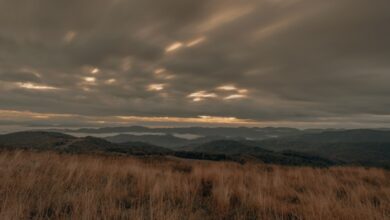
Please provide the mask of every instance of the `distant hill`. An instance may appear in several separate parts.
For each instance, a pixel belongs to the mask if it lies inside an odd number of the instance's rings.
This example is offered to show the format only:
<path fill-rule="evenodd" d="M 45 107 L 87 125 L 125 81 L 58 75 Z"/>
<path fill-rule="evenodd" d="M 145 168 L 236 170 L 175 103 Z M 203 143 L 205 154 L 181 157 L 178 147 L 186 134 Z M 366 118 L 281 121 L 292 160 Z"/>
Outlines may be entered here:
<path fill-rule="evenodd" d="M 287 165 L 297 165 L 320 166 L 328 166 L 332 165 L 341 164 L 341 162 L 337 161 L 333 161 L 328 159 L 317 156 L 290 151 L 288 152 L 275 152 L 268 150 L 255 146 L 255 142 L 244 141 L 230 140 L 219 140 L 215 141 L 212 141 L 198 146 L 184 147 L 180 149 L 191 152 L 204 153 L 208 154 L 221 155 L 223 154 L 236 160 L 253 160 L 266 163 L 271 163 Z"/>
<path fill-rule="evenodd" d="M 251 160 L 267 163 L 272 163 L 290 165 L 326 166 L 340 164 L 356 164 L 370 166 L 390 167 L 390 131 L 382 130 L 358 129 L 360 130 L 336 130 L 299 134 L 261 140 L 249 140 L 241 137 L 229 138 L 216 136 L 208 136 L 191 140 L 176 137 L 172 135 L 120 135 L 109 137 L 105 139 L 93 137 L 76 137 L 56 132 L 30 131 L 0 135 L 0 149 L 19 149 L 52 150 L 73 153 L 92 153 L 90 152 L 129 154 L 134 155 L 170 155 L 182 158 L 216 160 L 231 160 L 241 162 Z"/>
<path fill-rule="evenodd" d="M 269 150 L 267 150 L 254 146 L 242 141 L 232 140 L 215 140 L 217 141 L 212 141 L 207 143 L 201 144 L 197 146 L 185 147 L 181 148 L 182 150 L 196 152 L 201 152 L 217 154 L 228 154 L 226 155 L 243 154 L 252 155 L 264 152 L 272 152 Z"/>
<path fill-rule="evenodd" d="M 19 132 L 2 135 L 0 135 L 0 147 L 5 148 L 21 148 L 28 149 L 26 148 L 43 149 L 50 149 L 58 147 L 70 142 L 76 139 L 75 137 L 68 135 L 60 133 L 55 132 L 33 131 L 26 131 L 24 132 Z"/>
<path fill-rule="evenodd" d="M 390 131 L 381 130 L 363 129 L 356 129 L 352 130 L 332 131 L 325 131 L 317 133 L 308 133 L 297 135 L 285 137 L 277 138 L 280 140 L 298 141 L 311 142 L 341 143 L 340 142 L 346 143 L 351 142 L 377 142 L 375 143 L 382 142 L 390 142 Z"/>
<path fill-rule="evenodd" d="M 121 144 L 112 143 L 103 139 L 89 136 L 87 137 L 78 138 L 65 134 L 54 132 L 32 131 L 28 131 L 26 132 L 20 132 L 2 135 L 0 135 L 0 148 L 5 149 L 22 149 L 45 150 L 54 150 L 72 153 L 87 153 L 100 152 L 115 153 L 138 154 L 159 154 L 171 151 L 164 148 L 137 142 L 129 142 Z"/>
<path fill-rule="evenodd" d="M 117 145 L 121 146 L 122 151 L 124 149 L 130 149 L 133 151 L 130 153 L 135 154 L 149 154 L 147 155 L 156 154 L 160 154 L 162 155 L 171 154 L 173 151 L 169 149 L 162 147 L 146 143 L 140 142 L 124 142 L 126 143 L 121 143 Z"/>
<path fill-rule="evenodd" d="M 101 134 L 108 133 L 127 133 L 131 132 L 144 133 L 152 133 L 175 134 L 189 134 L 203 136 L 216 136 L 228 138 L 233 138 L 237 137 L 255 139 L 263 139 L 275 137 L 280 137 L 284 136 L 295 135 L 303 133 L 303 131 L 295 128 L 273 127 L 257 128 L 259 127 L 186 127 L 164 128 L 151 128 L 139 126 L 131 126 L 129 127 L 116 127 L 94 128 L 84 128 L 72 130 L 58 130 L 61 132 L 70 133 L 68 132 L 77 133 Z"/>
<path fill-rule="evenodd" d="M 165 147 L 165 148 L 176 149 L 183 146 L 195 146 L 200 144 L 209 142 L 215 140 L 226 139 L 230 139 L 223 136 L 208 136 L 191 139 L 180 138 L 170 134 L 166 135 L 141 135 L 120 134 L 103 138 L 114 143 L 138 142 L 147 143 L 153 145 Z"/>
<path fill-rule="evenodd" d="M 122 134 L 121 134 L 113 136 L 107 137 L 105 139 L 111 142 L 115 143 L 136 142 L 143 142 L 148 143 L 154 145 L 158 145 L 164 147 L 172 148 L 181 146 L 185 145 L 189 143 L 189 140 L 182 138 L 176 137 L 172 135 L 140 135 Z"/>
<path fill-rule="evenodd" d="M 390 166 L 390 131 L 381 130 L 360 129 L 356 130 L 334 131 L 328 132 L 324 132 L 313 134 L 306 134 L 294 136 L 257 141 L 258 146 L 269 150 L 278 151 L 291 150 L 313 154 L 332 159 L 342 160 L 347 162 L 367 165 Z"/>
<path fill-rule="evenodd" d="M 254 160 L 260 162 L 293 165 L 299 165 L 322 166 L 334 165 L 333 161 L 302 156 L 286 155 L 283 153 L 276 153 L 253 146 L 246 145 L 238 141 L 232 140 L 213 141 L 208 143 L 203 143 L 198 147 L 188 146 L 186 152 L 183 147 L 175 151 L 146 143 L 140 142 L 113 143 L 103 139 L 89 136 L 87 137 L 77 138 L 69 135 L 65 135 L 57 132 L 45 132 L 35 131 L 33 132 L 22 132 L 0 135 L 0 149 L 21 149 L 44 150 L 52 150 L 70 153 L 115 153 L 135 155 L 169 155 L 184 158 L 206 160 L 228 160 L 240 162 L 244 162 L 248 160 Z"/>
<path fill-rule="evenodd" d="M 60 149 L 64 150 L 68 152 L 100 152 L 109 151 L 109 149 L 113 149 L 117 148 L 117 145 L 113 143 L 107 141 L 103 139 L 92 137 L 88 136 L 90 137 L 78 138 L 60 147 Z"/>
<path fill-rule="evenodd" d="M 188 151 L 232 155 L 251 155 L 264 161 L 271 160 L 279 160 L 281 155 L 288 156 L 290 160 L 293 156 L 316 157 L 315 160 L 325 158 L 334 161 L 351 164 L 357 164 L 369 166 L 373 166 L 390 167 L 390 131 L 382 130 L 360 129 L 354 130 L 328 130 L 320 132 L 318 131 L 298 135 L 294 135 L 277 138 L 272 138 L 258 141 L 254 140 L 221 140 L 178 148 Z"/>

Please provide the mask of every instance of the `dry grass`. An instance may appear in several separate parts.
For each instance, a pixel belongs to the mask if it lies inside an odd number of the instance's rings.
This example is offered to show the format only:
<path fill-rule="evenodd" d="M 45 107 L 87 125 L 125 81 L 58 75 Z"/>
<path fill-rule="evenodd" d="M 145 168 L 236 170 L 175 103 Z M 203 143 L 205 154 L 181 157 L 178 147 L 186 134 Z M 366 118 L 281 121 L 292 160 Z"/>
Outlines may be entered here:
<path fill-rule="evenodd" d="M 63 155 L 52 153 L 15 152 L 0 152 L 0 219 L 363 219 L 390 219 L 390 172 L 381 169 L 345 168 L 318 169 L 308 168 L 299 168 L 250 164 L 243 165 L 232 163 L 182 160 L 163 158 L 149 158 L 145 159 L 116 156 L 78 155 Z"/>

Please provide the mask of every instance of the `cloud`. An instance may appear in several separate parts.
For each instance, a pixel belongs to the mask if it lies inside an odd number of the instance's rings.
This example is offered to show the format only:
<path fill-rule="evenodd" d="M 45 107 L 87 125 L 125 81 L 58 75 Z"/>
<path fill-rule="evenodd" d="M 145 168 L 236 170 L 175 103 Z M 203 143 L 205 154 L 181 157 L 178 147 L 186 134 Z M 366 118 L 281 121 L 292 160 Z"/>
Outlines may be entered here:
<path fill-rule="evenodd" d="M 38 82 L 40 81 L 41 75 L 38 73 L 31 70 L 22 69 L 16 70 L 9 70 L 5 69 L 0 72 L 0 81 L 17 82 Z"/>
<path fill-rule="evenodd" d="M 79 122 L 87 123 L 87 117 L 94 117 L 94 121 L 114 120 L 115 116 L 141 117 L 196 118 L 202 115 L 243 120 L 255 121 L 263 125 L 318 126 L 372 125 L 383 126 L 390 122 L 390 85 L 390 65 L 388 61 L 390 54 L 390 32 L 387 28 L 390 18 L 388 1 L 342 0 L 338 1 L 302 0 L 286 1 L 264 0 L 246 0 L 238 2 L 232 0 L 202 1 L 180 0 L 152 1 L 118 0 L 109 1 L 95 0 L 92 6 L 90 0 L 38 0 L 33 2 L 0 0 L 0 110 L 28 111 L 43 114 L 63 114 L 80 115 Z M 29 121 L 50 123 L 53 118 L 37 118 L 31 116 Z"/>

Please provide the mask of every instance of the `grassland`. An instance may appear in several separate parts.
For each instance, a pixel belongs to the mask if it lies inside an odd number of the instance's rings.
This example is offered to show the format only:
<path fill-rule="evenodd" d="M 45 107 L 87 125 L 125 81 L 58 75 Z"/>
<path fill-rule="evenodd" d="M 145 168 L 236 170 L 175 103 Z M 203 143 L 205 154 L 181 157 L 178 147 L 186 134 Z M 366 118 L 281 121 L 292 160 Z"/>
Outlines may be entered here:
<path fill-rule="evenodd" d="M 230 162 L 216 162 L 189 160 L 161 157 L 151 157 L 143 158 L 119 156 L 91 155 L 74 155 L 49 152 L 3 151 L 0 155 L 0 219 L 213 219 L 362 219 L 390 219 L 390 171 L 373 168 L 345 167 L 321 168 L 275 166 L 252 163 L 241 164 Z"/>

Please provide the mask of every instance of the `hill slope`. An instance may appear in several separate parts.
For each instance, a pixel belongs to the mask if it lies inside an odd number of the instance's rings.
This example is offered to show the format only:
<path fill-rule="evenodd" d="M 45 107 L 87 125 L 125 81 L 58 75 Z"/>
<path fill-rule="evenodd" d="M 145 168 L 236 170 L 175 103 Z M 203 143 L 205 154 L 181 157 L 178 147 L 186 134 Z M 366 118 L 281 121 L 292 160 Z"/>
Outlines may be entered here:
<path fill-rule="evenodd" d="M 271 163 L 289 165 L 297 165 L 320 166 L 328 166 L 332 165 L 341 164 L 341 162 L 337 161 L 333 161 L 328 159 L 317 156 L 290 151 L 282 152 L 275 152 L 257 147 L 255 142 L 246 141 L 228 140 L 218 140 L 196 146 L 186 147 L 181 148 L 186 151 L 201 153 L 214 154 L 227 155 L 230 157 L 235 158 L 235 160 L 254 160 L 266 163 Z"/>
<path fill-rule="evenodd" d="M 11 149 L 22 149 L 45 150 L 54 150 L 75 153 L 90 153 L 99 152 L 116 153 L 139 154 L 158 154 L 170 152 L 170 150 L 147 144 L 136 142 L 129 142 L 122 144 L 118 144 L 112 143 L 103 139 L 89 136 L 87 137 L 78 138 L 65 134 L 54 132 L 32 131 L 25 132 L 20 132 L 2 135 L 0 135 L 0 148 Z"/>
<path fill-rule="evenodd" d="M 297 129 L 293 128 L 275 127 L 267 127 L 263 128 L 255 127 L 185 127 L 163 128 L 153 128 L 138 126 L 132 126 L 128 127 L 115 127 L 93 128 L 84 128 L 73 130 L 59 130 L 62 132 L 74 132 L 95 134 L 114 133 L 125 133 L 129 132 L 142 133 L 146 133 L 153 134 L 151 133 L 174 134 L 189 134 L 203 136 L 218 136 L 226 138 L 232 138 L 239 137 L 243 138 L 260 139 L 264 139 L 274 137 L 278 137 L 301 134 L 304 131 Z"/>
<path fill-rule="evenodd" d="M 189 140 L 183 138 L 179 138 L 172 135 L 140 135 L 122 134 L 118 134 L 120 135 L 111 136 L 104 138 L 107 140 L 114 143 L 138 142 L 142 142 L 147 143 L 152 145 L 156 145 L 164 147 L 172 148 L 181 146 L 185 145 L 189 143 Z"/>
<path fill-rule="evenodd" d="M 362 129 L 357 130 L 335 131 L 329 132 L 325 132 L 314 134 L 306 134 L 295 136 L 271 139 L 255 142 L 260 146 L 265 149 L 276 151 L 292 150 L 295 151 L 309 153 L 332 159 L 341 160 L 350 163 L 356 163 L 368 165 L 390 166 L 390 131 L 385 131 Z"/>
<path fill-rule="evenodd" d="M 153 144 L 133 141 L 122 143 L 113 143 L 103 139 L 94 137 L 83 137 L 79 138 L 55 132 L 29 131 L 0 135 L 0 149 L 20 149 L 53 150 L 75 153 L 92 153 L 96 152 L 107 153 L 114 153 L 138 155 L 172 155 L 178 157 L 197 159 L 246 161 L 253 160 L 269 163 L 292 165 L 326 166 L 344 163 L 390 167 L 390 131 L 361 130 L 331 131 L 290 136 L 281 138 L 275 138 L 258 141 L 252 141 L 241 139 L 212 140 L 214 137 L 206 137 L 193 140 L 185 140 L 171 136 L 161 136 L 154 139 L 154 143 L 158 143 L 160 138 L 168 145 L 169 141 L 180 140 L 176 145 L 187 143 L 183 146 L 169 149 Z M 130 136 L 123 136 L 125 141 Z M 139 137 L 143 140 L 147 137 Z"/>
<path fill-rule="evenodd" d="M 21 148 L 25 149 L 29 148 L 40 149 L 50 149 L 58 147 L 65 145 L 70 142 L 76 140 L 76 138 L 72 136 L 60 133 L 55 132 L 33 131 L 25 131 L 23 132 L 19 132 L 2 135 L 0 135 L 0 147 L 5 148 Z"/>

